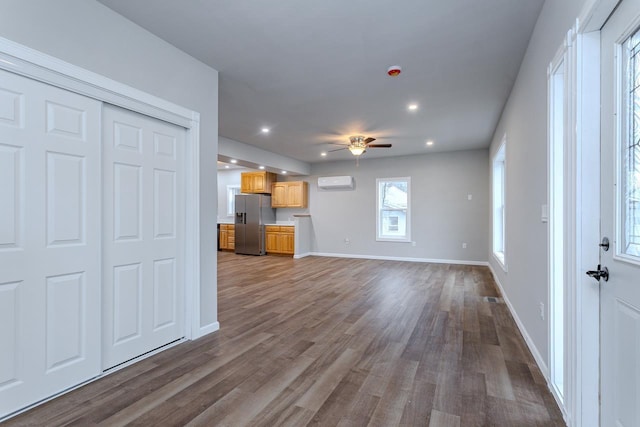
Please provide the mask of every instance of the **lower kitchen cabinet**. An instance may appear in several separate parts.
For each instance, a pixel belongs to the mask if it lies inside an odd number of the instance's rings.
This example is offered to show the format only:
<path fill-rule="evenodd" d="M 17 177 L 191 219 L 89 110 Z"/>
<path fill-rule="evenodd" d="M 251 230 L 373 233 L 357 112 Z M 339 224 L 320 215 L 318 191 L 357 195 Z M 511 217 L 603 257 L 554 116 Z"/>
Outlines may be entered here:
<path fill-rule="evenodd" d="M 266 226 L 265 230 L 266 240 L 266 252 L 271 254 L 294 255 L 294 226 Z"/>
<path fill-rule="evenodd" d="M 235 228 L 234 224 L 220 224 L 219 242 L 219 246 L 221 250 L 235 250 Z"/>

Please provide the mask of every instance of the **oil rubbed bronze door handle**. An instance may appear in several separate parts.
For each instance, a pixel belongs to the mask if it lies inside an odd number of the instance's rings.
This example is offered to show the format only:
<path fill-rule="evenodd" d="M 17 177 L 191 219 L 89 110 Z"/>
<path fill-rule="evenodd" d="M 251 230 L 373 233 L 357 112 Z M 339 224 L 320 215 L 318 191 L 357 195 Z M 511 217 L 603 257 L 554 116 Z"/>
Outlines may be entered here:
<path fill-rule="evenodd" d="M 591 277 L 597 280 L 598 281 L 603 280 L 607 282 L 609 278 L 609 272 L 607 267 L 606 266 L 602 268 L 601 269 L 601 265 L 598 265 L 597 270 L 595 270 L 587 271 L 586 274 Z"/>

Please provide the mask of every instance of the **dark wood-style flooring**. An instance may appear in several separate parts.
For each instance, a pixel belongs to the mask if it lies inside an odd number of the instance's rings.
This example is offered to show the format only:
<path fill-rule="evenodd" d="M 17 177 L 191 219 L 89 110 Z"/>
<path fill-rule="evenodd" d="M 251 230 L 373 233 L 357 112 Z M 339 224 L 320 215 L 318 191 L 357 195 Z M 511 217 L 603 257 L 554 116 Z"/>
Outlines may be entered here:
<path fill-rule="evenodd" d="M 311 257 L 298 260 L 282 257 L 254 257 L 219 252 L 219 331 L 199 340 L 178 345 L 9 420 L 8 425 L 85 426 L 96 425 L 183 426 L 429 426 L 563 426 L 562 417 L 505 304 L 484 301 L 483 296 L 499 296 L 488 268 L 480 267 Z"/>

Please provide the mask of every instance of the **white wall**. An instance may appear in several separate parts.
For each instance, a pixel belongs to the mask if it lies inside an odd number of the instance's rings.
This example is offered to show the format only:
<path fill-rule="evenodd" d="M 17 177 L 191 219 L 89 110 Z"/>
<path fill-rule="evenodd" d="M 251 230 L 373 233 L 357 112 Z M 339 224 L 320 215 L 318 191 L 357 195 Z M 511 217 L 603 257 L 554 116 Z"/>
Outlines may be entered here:
<path fill-rule="evenodd" d="M 312 165 L 312 176 L 302 178 L 310 182 L 309 210 L 278 209 L 278 220 L 286 220 L 291 214 L 308 211 L 311 215 L 313 231 L 312 252 L 373 256 L 481 262 L 487 262 L 489 207 L 489 163 L 487 149 L 379 159 L 361 159 L 357 168 L 354 160 L 328 163 L 319 163 Z M 404 177 L 411 176 L 412 239 L 416 244 L 376 241 L 376 178 Z M 355 179 L 355 189 L 349 191 L 323 190 L 317 188 L 317 176 L 352 175 Z M 462 249 L 462 242 L 467 242 L 467 249 Z M 344 238 L 349 238 L 350 243 L 346 244 Z M 470 193 L 473 200 L 467 200 Z M 298 180 L 296 176 L 288 180 Z"/>
<path fill-rule="evenodd" d="M 266 166 L 267 170 L 278 174 L 283 170 L 298 175 L 308 175 L 311 170 L 310 164 L 280 154 L 276 154 L 251 145 L 224 137 L 219 137 L 219 149 L 218 153 L 222 158 L 219 160 L 235 159 L 241 161 L 237 164 L 247 167 L 256 167 L 262 165 Z"/>
<path fill-rule="evenodd" d="M 2 0 L 0 11 L 0 36 L 32 48 L 195 111 L 201 113 L 200 179 L 202 192 L 200 201 L 201 233 L 201 326 L 205 327 L 217 321 L 216 213 L 217 207 L 216 164 L 218 141 L 218 72 L 194 59 L 117 14 L 94 0 Z"/>
<path fill-rule="evenodd" d="M 496 260 L 490 255 L 490 263 L 525 329 L 544 361 L 548 366 L 548 314 L 543 321 L 539 314 L 539 303 L 543 303 L 548 311 L 549 303 L 547 276 L 547 224 L 541 223 L 541 206 L 547 203 L 547 80 L 546 69 L 587 1 L 583 0 L 546 0 L 533 33 L 518 76 L 495 133 L 490 150 L 493 155 L 498 148 L 503 136 L 507 134 L 506 163 L 506 244 L 507 272 L 503 271 Z"/>

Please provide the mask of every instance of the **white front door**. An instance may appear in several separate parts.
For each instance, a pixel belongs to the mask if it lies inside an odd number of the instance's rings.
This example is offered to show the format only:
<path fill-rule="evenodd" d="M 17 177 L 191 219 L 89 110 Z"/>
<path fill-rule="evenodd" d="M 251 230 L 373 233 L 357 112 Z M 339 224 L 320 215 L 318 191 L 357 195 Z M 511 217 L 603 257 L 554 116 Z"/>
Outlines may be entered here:
<path fill-rule="evenodd" d="M 100 311 L 100 121 L 100 102 L 7 72 L 0 70 L 0 417 L 96 376 L 100 373 Z"/>
<path fill-rule="evenodd" d="M 609 269 L 609 281 L 601 280 L 601 426 L 635 427 L 640 426 L 640 32 L 640 0 L 622 0 L 601 31 L 601 92 L 602 96 L 601 113 L 601 235 L 610 239 L 612 245 L 608 251 L 601 251 L 601 266 Z"/>
<path fill-rule="evenodd" d="M 185 129 L 127 110 L 105 105 L 103 112 L 104 155 L 103 166 L 104 171 L 103 286 L 104 313 L 103 366 L 105 370 L 179 339 L 184 336 L 184 270 L 185 200 L 184 177 Z"/>

